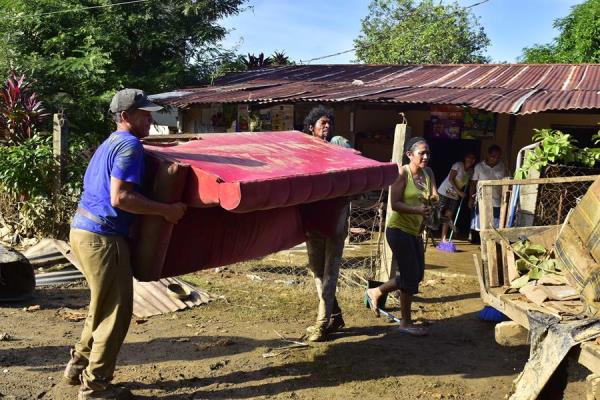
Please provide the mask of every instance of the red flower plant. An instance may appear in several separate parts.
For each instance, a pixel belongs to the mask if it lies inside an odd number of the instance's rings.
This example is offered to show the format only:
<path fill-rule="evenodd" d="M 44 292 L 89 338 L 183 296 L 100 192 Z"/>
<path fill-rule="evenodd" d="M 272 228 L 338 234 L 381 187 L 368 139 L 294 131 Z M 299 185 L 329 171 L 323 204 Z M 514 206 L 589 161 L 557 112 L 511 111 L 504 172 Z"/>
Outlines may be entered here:
<path fill-rule="evenodd" d="M 28 84 L 25 81 L 25 77 L 23 74 L 19 79 L 13 71 L 8 78 L 4 86 L 0 88 L 0 136 L 4 136 L 10 142 L 15 143 L 19 143 L 33 136 L 35 132 L 35 125 L 47 114 L 43 114 L 44 110 L 41 101 L 38 100 L 36 93 L 30 93 L 27 88 Z"/>

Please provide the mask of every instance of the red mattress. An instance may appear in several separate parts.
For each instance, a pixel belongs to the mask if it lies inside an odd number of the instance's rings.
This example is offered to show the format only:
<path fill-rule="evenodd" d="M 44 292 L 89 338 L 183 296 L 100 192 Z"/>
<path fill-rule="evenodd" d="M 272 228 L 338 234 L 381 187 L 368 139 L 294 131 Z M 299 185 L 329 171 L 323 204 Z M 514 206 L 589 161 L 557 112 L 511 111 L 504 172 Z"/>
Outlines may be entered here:
<path fill-rule="evenodd" d="M 173 226 L 159 217 L 147 216 L 140 218 L 133 257 L 134 273 L 139 280 L 152 280 L 260 257 L 304 242 L 306 229 L 319 229 L 326 233 L 344 203 L 340 198 L 384 188 L 392 183 L 398 175 L 397 165 L 390 163 L 383 163 L 362 157 L 354 150 L 332 145 L 300 132 L 283 132 L 215 134 L 201 135 L 201 139 L 174 146 L 145 146 L 147 165 L 145 191 L 151 198 L 166 202 L 184 201 L 190 207 L 181 221 Z"/>

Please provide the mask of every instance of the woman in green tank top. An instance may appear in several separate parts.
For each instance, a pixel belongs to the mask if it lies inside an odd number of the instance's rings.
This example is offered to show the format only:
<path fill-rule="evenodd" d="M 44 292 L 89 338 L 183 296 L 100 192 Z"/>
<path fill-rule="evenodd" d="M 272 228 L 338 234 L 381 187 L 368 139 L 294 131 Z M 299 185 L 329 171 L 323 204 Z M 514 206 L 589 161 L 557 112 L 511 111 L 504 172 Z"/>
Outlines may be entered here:
<path fill-rule="evenodd" d="M 409 163 L 400 167 L 398 180 L 390 187 L 390 195 L 392 211 L 386 231 L 386 237 L 398 266 L 398 272 L 396 276 L 380 286 L 372 289 L 368 289 L 367 294 L 371 309 L 379 316 L 378 304 L 382 297 L 388 293 L 400 289 L 400 296 L 402 321 L 399 328 L 401 332 L 416 336 L 427 336 L 427 330 L 421 326 L 413 325 L 411 317 L 412 296 L 418 292 L 418 286 L 424 275 L 424 250 L 421 235 L 424 224 L 424 220 L 432 211 L 431 206 L 433 202 L 437 202 L 438 196 L 433 174 L 427 166 L 429 159 L 429 146 L 423 138 L 415 137 L 408 142 L 405 148 Z"/>

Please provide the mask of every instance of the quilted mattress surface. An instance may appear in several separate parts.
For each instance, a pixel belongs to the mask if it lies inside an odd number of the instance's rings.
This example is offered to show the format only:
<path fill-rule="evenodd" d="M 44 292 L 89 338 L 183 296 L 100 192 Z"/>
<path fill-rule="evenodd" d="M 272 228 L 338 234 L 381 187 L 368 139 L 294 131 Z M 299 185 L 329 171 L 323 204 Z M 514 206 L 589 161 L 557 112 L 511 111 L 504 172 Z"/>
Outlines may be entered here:
<path fill-rule="evenodd" d="M 397 165 L 363 158 L 357 151 L 332 145 L 302 133 L 292 131 L 286 132 L 215 134 L 202 135 L 201 139 L 173 146 L 146 146 L 146 168 L 144 193 L 154 200 L 170 203 L 182 201 L 188 204 L 188 210 L 180 222 L 174 226 L 161 217 L 147 215 L 140 217 L 135 228 L 132 261 L 135 277 L 144 282 L 252 259 L 295 246 L 306 239 L 306 231 L 315 229 L 327 234 L 329 224 L 333 228 L 348 196 L 381 189 L 392 184 L 398 174 Z"/>
<path fill-rule="evenodd" d="M 194 207 L 219 206 L 229 211 L 244 212 L 283 207 L 356 194 L 378 189 L 391 184 L 397 175 L 397 167 L 391 163 L 383 163 L 360 156 L 357 151 L 336 146 L 297 131 L 221 134 L 204 134 L 201 140 L 194 140 L 181 145 L 166 147 L 146 146 L 146 151 L 156 157 L 189 165 L 191 169 L 183 196 L 185 202 Z"/>

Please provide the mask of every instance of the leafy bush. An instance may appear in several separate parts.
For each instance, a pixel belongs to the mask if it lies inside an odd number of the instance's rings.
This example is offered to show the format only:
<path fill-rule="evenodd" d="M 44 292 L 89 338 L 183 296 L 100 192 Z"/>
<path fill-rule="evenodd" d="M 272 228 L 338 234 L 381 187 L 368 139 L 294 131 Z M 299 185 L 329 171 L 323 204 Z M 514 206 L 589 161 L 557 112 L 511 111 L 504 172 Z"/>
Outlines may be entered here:
<path fill-rule="evenodd" d="M 53 158 L 52 141 L 52 137 L 36 135 L 31 138 L 26 140 L 22 144 L 5 146 L 0 147 L 0 184 L 3 190 L 13 197 L 18 198 L 26 199 L 30 197 L 48 195 L 51 188 L 51 181 L 56 172 L 55 164 Z"/>
<path fill-rule="evenodd" d="M 52 137 L 38 134 L 20 144 L 5 146 L 0 146 L 0 224 L 5 226 L 5 235 L 8 229 L 14 241 L 30 236 L 67 238 L 70 220 L 76 208 L 82 189 L 82 178 L 89 158 L 88 145 L 85 141 L 77 140 L 69 146 L 67 158 L 67 169 L 63 187 L 57 192 L 54 187 L 54 178 L 58 171 L 52 152 Z"/>
<path fill-rule="evenodd" d="M 19 78 L 13 73 L 7 80 L 4 86 L 0 86 L 0 138 L 8 139 L 2 145 L 0 141 L 0 240 L 10 234 L 14 242 L 23 237 L 44 236 L 66 237 L 70 219 L 77 205 L 81 192 L 82 178 L 91 152 L 87 151 L 93 146 L 84 140 L 75 138 L 69 147 L 67 154 L 67 167 L 62 187 L 58 190 L 55 186 L 58 167 L 53 155 L 52 136 L 37 133 L 38 123 L 44 118 L 42 103 L 37 98 L 36 94 L 30 91 L 23 75 Z"/>
<path fill-rule="evenodd" d="M 588 167 L 594 167 L 597 162 L 600 161 L 600 148 L 580 148 L 576 145 L 578 141 L 569 135 L 557 130 L 547 129 L 534 129 L 533 142 L 540 142 L 540 146 L 527 153 L 522 167 L 518 170 L 516 174 L 519 179 L 525 178 L 531 170 L 541 171 L 548 165 L 553 164 L 578 165 Z M 600 135 L 595 135 L 593 138 L 596 144 L 600 143 Z"/>

